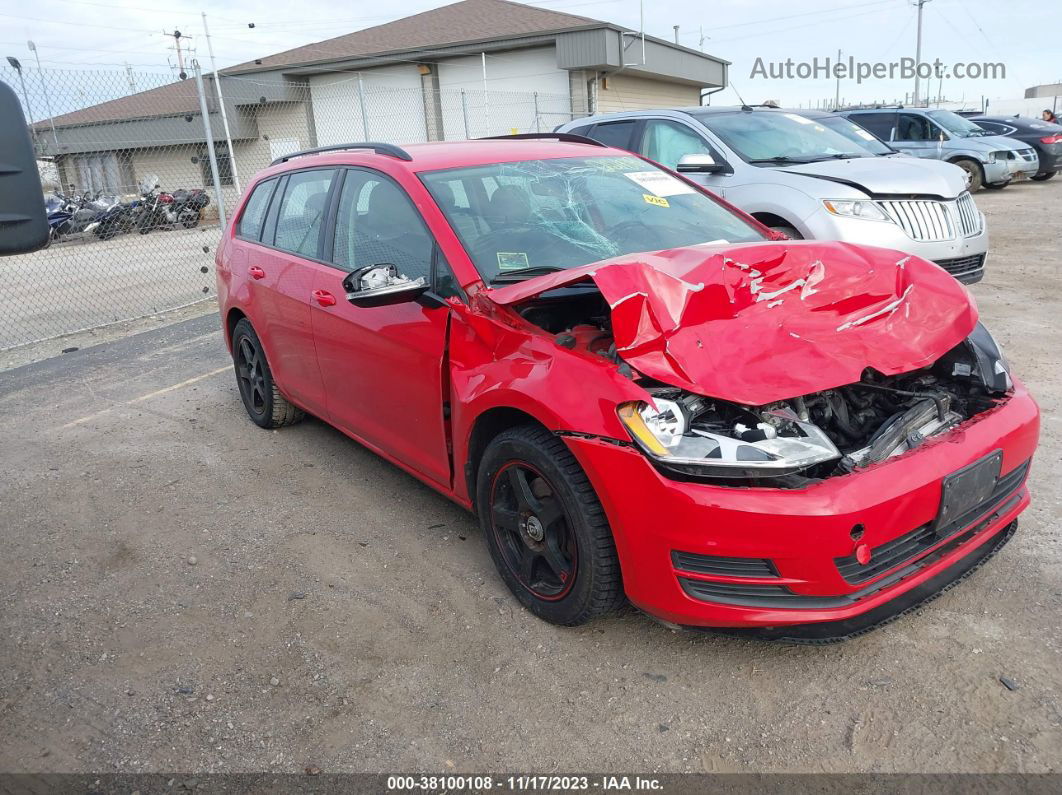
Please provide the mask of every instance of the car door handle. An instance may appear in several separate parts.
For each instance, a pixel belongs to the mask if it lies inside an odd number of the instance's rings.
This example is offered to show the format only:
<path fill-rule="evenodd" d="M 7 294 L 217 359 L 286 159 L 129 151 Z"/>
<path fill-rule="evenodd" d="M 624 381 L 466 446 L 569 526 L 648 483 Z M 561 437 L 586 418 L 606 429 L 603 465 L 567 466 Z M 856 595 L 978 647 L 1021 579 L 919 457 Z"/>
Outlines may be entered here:
<path fill-rule="evenodd" d="M 329 292 L 322 290 L 314 290 L 311 295 L 321 307 L 334 306 L 336 303 L 336 298 Z"/>
<path fill-rule="evenodd" d="M 263 279 L 266 275 L 265 271 L 261 267 L 257 266 L 249 266 L 248 273 L 253 279 L 258 280 Z"/>

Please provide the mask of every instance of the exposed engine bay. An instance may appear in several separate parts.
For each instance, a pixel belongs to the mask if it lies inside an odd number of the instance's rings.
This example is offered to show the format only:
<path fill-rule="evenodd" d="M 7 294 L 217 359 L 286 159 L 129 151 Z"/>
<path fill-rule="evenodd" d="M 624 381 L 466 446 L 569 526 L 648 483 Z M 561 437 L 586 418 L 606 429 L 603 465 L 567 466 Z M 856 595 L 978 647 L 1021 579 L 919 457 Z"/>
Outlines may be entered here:
<path fill-rule="evenodd" d="M 519 308 L 522 317 L 551 333 L 557 345 L 607 359 L 646 390 L 653 402 L 620 406 L 620 415 L 638 446 L 661 468 L 676 476 L 737 486 L 752 485 L 799 488 L 824 478 L 847 474 L 917 448 L 929 438 L 945 432 L 1000 403 L 1012 386 L 1004 359 L 991 335 L 979 323 L 969 337 L 927 368 L 887 377 L 867 367 L 859 382 L 761 406 L 748 406 L 695 394 L 639 375 L 618 355 L 610 327 L 611 311 L 599 293 L 586 284 L 567 289 L 564 296 L 542 297 Z"/>

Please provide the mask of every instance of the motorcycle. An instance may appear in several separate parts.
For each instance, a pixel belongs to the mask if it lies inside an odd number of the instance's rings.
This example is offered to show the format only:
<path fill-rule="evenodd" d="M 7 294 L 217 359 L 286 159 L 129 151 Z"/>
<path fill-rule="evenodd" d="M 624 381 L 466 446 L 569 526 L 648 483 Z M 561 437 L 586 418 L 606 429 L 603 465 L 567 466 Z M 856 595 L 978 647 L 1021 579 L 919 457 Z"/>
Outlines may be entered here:
<path fill-rule="evenodd" d="M 124 215 L 121 204 L 116 197 L 104 196 L 101 191 L 90 197 L 85 195 L 70 197 L 57 191 L 44 202 L 50 229 L 48 244 L 66 237 L 82 234 L 95 234 L 102 239 L 107 239 L 121 231 L 121 219 Z"/>
<path fill-rule="evenodd" d="M 155 229 L 166 227 L 192 229 L 200 223 L 202 209 L 209 204 L 209 197 L 203 189 L 179 190 L 172 193 L 164 192 L 156 192 L 159 187 L 156 175 L 150 175 L 142 182 L 143 210 L 138 221 L 138 230 L 140 234 L 147 234 Z"/>

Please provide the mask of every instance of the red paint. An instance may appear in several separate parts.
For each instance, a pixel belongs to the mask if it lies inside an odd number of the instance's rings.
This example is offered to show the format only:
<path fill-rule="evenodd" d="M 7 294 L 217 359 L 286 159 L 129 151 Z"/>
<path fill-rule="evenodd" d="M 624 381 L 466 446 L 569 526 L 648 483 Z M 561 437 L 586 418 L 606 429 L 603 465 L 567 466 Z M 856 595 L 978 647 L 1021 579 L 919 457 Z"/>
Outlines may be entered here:
<path fill-rule="evenodd" d="M 939 506 L 941 478 L 997 448 L 1004 451 L 1003 473 L 1031 457 L 1036 444 L 1039 410 L 1020 383 L 1006 403 L 908 453 L 852 475 L 832 478 L 802 490 L 724 487 L 667 479 L 633 446 L 615 411 L 620 402 L 649 399 L 646 392 L 593 350 L 595 330 L 577 327 L 572 350 L 521 317 L 513 306 L 549 288 L 592 278 L 613 308 L 614 329 L 625 360 L 646 375 L 704 394 L 757 404 L 853 382 L 867 365 L 886 373 L 907 372 L 933 360 L 968 334 L 977 317 L 967 291 L 935 265 L 894 252 L 835 243 L 782 241 L 710 248 L 702 247 L 631 256 L 495 289 L 486 289 L 458 239 L 419 179 L 418 171 L 549 157 L 618 156 L 618 150 L 539 140 L 411 145 L 412 163 L 360 150 L 306 157 L 264 171 L 257 179 L 307 166 L 358 166 L 382 171 L 407 191 L 468 298 L 357 308 L 342 298 L 344 270 L 238 239 L 230 222 L 217 255 L 219 300 L 226 323 L 235 311 L 248 316 L 262 341 L 278 385 L 285 396 L 467 508 L 474 488 L 466 480 L 473 428 L 491 410 L 516 411 L 562 435 L 602 500 L 615 537 L 627 594 L 636 605 L 671 622 L 707 626 L 751 626 L 833 620 L 870 609 L 932 576 L 994 535 L 1027 505 L 1028 497 L 982 534 L 917 574 L 843 610 L 767 610 L 697 602 L 680 590 L 670 551 L 774 559 L 783 583 L 799 594 L 842 595 L 857 589 L 841 579 L 832 559 L 853 554 L 851 528 L 865 525 L 861 545 L 871 549 L 931 520 Z M 813 284 L 777 293 L 811 274 Z M 317 297 L 340 296 L 327 307 Z"/>
<path fill-rule="evenodd" d="M 336 305 L 336 299 L 332 294 L 324 290 L 314 290 L 312 293 L 314 299 L 321 307 L 330 307 Z"/>
<path fill-rule="evenodd" d="M 491 299 L 502 304 L 518 303 L 546 290 L 592 278 L 611 306 L 617 350 L 634 368 L 651 377 L 699 393 L 755 406 L 856 382 L 867 366 L 888 375 L 906 372 L 930 364 L 966 337 L 976 324 L 976 310 L 964 287 L 937 265 L 888 250 L 857 247 L 848 243 L 799 242 L 689 248 L 630 256 L 538 277 L 491 291 Z"/>
<path fill-rule="evenodd" d="M 871 548 L 868 544 L 863 543 L 856 545 L 855 552 L 856 561 L 861 565 L 866 565 L 871 561 L 872 555 Z"/>

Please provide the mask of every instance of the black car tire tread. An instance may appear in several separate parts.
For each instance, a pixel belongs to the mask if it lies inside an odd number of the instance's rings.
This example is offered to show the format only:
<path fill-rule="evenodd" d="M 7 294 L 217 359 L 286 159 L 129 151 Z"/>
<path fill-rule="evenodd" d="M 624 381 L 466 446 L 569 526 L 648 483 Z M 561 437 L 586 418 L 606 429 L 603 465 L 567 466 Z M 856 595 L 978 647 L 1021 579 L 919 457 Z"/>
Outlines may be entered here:
<path fill-rule="evenodd" d="M 538 617 L 551 623 L 567 626 L 577 626 L 614 611 L 625 603 L 622 576 L 611 529 L 595 490 L 578 462 L 561 439 L 541 426 L 523 425 L 504 430 L 494 438 L 483 453 L 477 473 L 477 504 L 481 527 L 493 560 L 505 583 L 522 604 Z M 550 485 L 558 490 L 569 516 L 575 515 L 574 533 L 580 554 L 575 586 L 569 595 L 556 602 L 541 601 L 523 588 L 507 568 L 495 543 L 490 516 L 490 487 L 495 469 L 513 458 L 520 458 L 534 465 L 550 479 Z M 589 576 L 589 583 L 578 581 Z"/>
<path fill-rule="evenodd" d="M 1052 171 L 1034 175 L 1030 179 L 1034 181 L 1045 181 L 1050 179 L 1054 177 L 1057 172 Z"/>
<path fill-rule="evenodd" d="M 249 416 L 259 426 L 268 429 L 274 429 L 294 424 L 304 418 L 305 412 L 286 399 L 279 390 L 273 378 L 264 349 L 252 325 L 247 319 L 243 318 L 236 323 L 232 335 L 234 368 L 236 364 L 236 354 L 239 338 L 246 336 L 251 340 L 259 352 L 266 381 L 268 401 L 262 414 L 258 416 L 243 402 Z M 241 400 L 243 395 L 241 390 Z"/>

